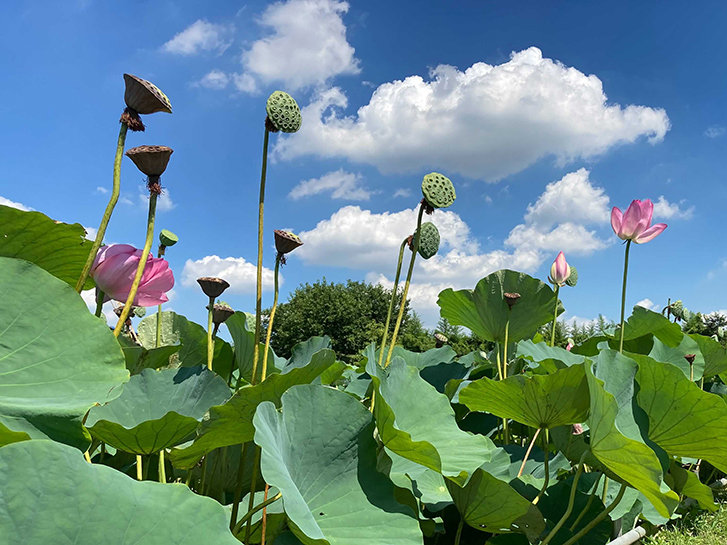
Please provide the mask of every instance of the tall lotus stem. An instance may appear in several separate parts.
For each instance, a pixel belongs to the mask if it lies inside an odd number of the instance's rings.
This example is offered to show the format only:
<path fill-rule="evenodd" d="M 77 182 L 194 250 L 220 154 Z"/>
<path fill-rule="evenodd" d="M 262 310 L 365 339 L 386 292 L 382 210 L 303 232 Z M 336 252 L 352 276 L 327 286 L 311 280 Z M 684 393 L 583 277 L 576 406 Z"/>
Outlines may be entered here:
<path fill-rule="evenodd" d="M 215 297 L 209 297 L 208 314 L 207 341 L 207 366 L 208 370 L 212 371 L 212 366 L 214 354 L 214 350 L 215 342 L 213 336 L 213 313 L 215 301 Z"/>
<path fill-rule="evenodd" d="M 215 299 L 222 295 L 225 290 L 230 287 L 229 283 L 223 279 L 215 277 L 200 277 L 197 281 L 205 295 L 207 295 L 209 302 L 207 307 L 208 311 L 207 342 L 207 367 L 211 372 L 214 355 L 214 334 L 216 329 L 213 330 L 213 326 L 215 309 Z"/>
<path fill-rule="evenodd" d="M 159 466 L 158 465 L 159 481 L 161 483 L 166 483 L 165 460 L 164 453 L 164 449 L 159 451 L 159 458 L 158 462 Z"/>
<path fill-rule="evenodd" d="M 589 451 L 587 449 L 582 455 L 579 461 L 578 467 L 572 485 L 569 500 L 566 511 L 558 522 L 547 536 L 541 543 L 541 545 L 547 545 L 562 527 L 571 514 L 573 509 L 578 483 L 584 467 L 584 460 Z"/>
<path fill-rule="evenodd" d="M 103 291 L 97 287 L 96 299 L 96 303 L 95 316 L 100 318 L 102 311 L 105 295 Z"/>
<path fill-rule="evenodd" d="M 542 428 L 538 428 L 535 433 L 527 449 L 517 476 L 519 478 L 522 474 L 529 456 L 534 445 Z"/>
<path fill-rule="evenodd" d="M 463 529 L 465 521 L 463 516 L 461 516 L 460 521 L 458 525 L 454 543 L 454 545 L 460 545 L 460 542 Z"/>
<path fill-rule="evenodd" d="M 573 545 L 607 517 L 618 505 L 621 501 L 625 493 L 627 487 L 626 483 L 623 483 L 617 495 L 608 507 L 592 520 L 578 532 L 562 545 Z"/>
<path fill-rule="evenodd" d="M 142 456 L 140 455 L 136 455 L 136 472 L 137 480 L 139 481 L 143 480 L 142 465 Z"/>
<path fill-rule="evenodd" d="M 388 352 L 385 364 L 386 368 L 390 363 L 405 310 L 407 298 L 419 245 L 421 226 L 423 214 L 425 210 L 426 203 L 424 200 L 420 205 L 417 221 L 417 228 L 414 235 L 412 247 L 412 253 L 402 295 L 400 307 Z"/>
<path fill-rule="evenodd" d="M 556 284 L 555 289 L 555 302 L 554 315 L 551 328 L 551 338 L 550 347 L 554 347 L 555 340 L 555 336 L 557 321 L 558 310 L 559 296 L 559 292 L 560 286 Z"/>
<path fill-rule="evenodd" d="M 169 230 L 163 229 L 160 233 L 160 244 L 158 248 L 158 258 L 162 258 L 165 254 L 166 248 L 172 246 L 178 242 L 178 237 Z M 156 320 L 156 334 L 155 347 L 161 347 L 161 341 L 162 319 L 161 321 L 162 304 L 160 303 L 157 310 L 158 310 Z"/>
<path fill-rule="evenodd" d="M 549 441 L 548 430 L 549 429 L 545 428 L 543 449 L 545 458 L 544 459 L 544 482 L 543 486 L 534 500 L 532 501 L 533 505 L 537 505 L 537 504 L 544 494 L 549 484 Z"/>
<path fill-rule="evenodd" d="M 155 215 L 158 193 L 152 191 L 150 194 L 146 240 L 133 282 L 118 322 L 114 330 L 114 334 L 117 338 L 120 334 L 121 330 L 129 315 L 141 281 L 152 244 L 154 232 Z"/>
<path fill-rule="evenodd" d="M 78 293 L 82 291 L 88 278 L 92 266 L 95 258 L 102 244 L 108 224 L 119 198 L 120 192 L 120 171 L 122 158 L 124 153 L 126 136 L 128 130 L 128 126 L 124 121 L 121 124 L 118 138 L 113 170 L 113 183 L 111 195 L 99 225 L 95 239 L 93 243 L 80 277 L 75 288 Z"/>
<path fill-rule="evenodd" d="M 394 308 L 397 297 L 398 286 L 399 282 L 403 259 L 405 248 L 408 242 L 408 239 L 404 239 L 401 244 L 392 292 L 391 298 L 386 320 L 380 351 L 378 364 L 381 366 L 383 362 L 383 357 L 386 345 L 391 316 Z"/>
<path fill-rule="evenodd" d="M 624 322 L 626 298 L 627 277 L 628 271 L 629 253 L 632 240 L 627 240 L 625 249 L 624 268 L 622 290 L 621 305 L 620 328 L 620 337 L 619 352 L 623 354 L 624 334 Z"/>

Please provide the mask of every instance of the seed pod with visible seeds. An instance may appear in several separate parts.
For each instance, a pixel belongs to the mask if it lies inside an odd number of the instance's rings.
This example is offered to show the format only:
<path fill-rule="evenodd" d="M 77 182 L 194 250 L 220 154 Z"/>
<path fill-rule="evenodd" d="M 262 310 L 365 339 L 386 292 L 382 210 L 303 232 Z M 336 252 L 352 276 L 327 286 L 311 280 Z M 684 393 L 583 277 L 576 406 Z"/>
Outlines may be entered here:
<path fill-rule="evenodd" d="M 172 232 L 166 229 L 162 229 L 159 236 L 160 242 L 164 247 L 170 247 L 178 242 L 178 236 Z"/>
<path fill-rule="evenodd" d="M 568 278 L 566 279 L 565 284 L 571 287 L 575 287 L 577 285 L 578 279 L 578 273 L 577 268 L 571 265 L 570 268 L 570 274 Z"/>
<path fill-rule="evenodd" d="M 288 93 L 281 91 L 274 91 L 269 97 L 267 101 L 266 107 L 268 126 L 271 132 L 281 131 L 287 133 L 293 133 L 298 131 L 301 127 L 302 119 L 300 109 L 297 103 Z"/>
<path fill-rule="evenodd" d="M 456 193 L 453 185 L 450 179 L 443 175 L 435 172 L 425 175 L 422 182 L 422 193 L 427 203 L 433 208 L 445 208 L 451 206 L 454 202 L 456 198 Z"/>
<path fill-rule="evenodd" d="M 172 106 L 167 96 L 156 86 L 153 83 L 130 74 L 124 74 L 124 78 L 126 86 L 124 98 L 126 105 L 137 113 L 143 115 L 159 112 L 172 113 Z"/>
<path fill-rule="evenodd" d="M 197 279 L 197 281 L 204 293 L 209 297 L 217 298 L 230 286 L 228 282 L 220 278 L 212 277 L 204 277 Z"/>
<path fill-rule="evenodd" d="M 279 254 L 287 254 L 304 244 L 299 237 L 291 232 L 280 230 L 274 230 L 275 242 L 276 248 Z"/>
<path fill-rule="evenodd" d="M 419 245 L 418 252 L 423 259 L 428 259 L 435 255 L 438 251 L 440 240 L 440 235 L 436 226 L 430 222 L 426 222 L 421 225 Z M 410 242 L 410 250 L 411 248 L 411 244 L 414 242 Z"/>

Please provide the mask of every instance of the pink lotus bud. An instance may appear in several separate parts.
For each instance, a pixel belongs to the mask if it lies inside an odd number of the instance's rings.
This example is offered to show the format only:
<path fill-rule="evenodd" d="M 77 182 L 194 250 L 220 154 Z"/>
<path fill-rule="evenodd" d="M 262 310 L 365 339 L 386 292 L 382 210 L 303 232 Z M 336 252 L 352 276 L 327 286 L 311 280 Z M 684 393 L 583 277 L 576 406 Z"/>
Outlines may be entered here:
<path fill-rule="evenodd" d="M 569 338 L 567 345 L 566 344 L 566 349 L 567 351 L 571 351 L 574 346 L 574 343 Z"/>
<path fill-rule="evenodd" d="M 551 283 L 561 286 L 563 286 L 571 274 L 571 270 L 562 251 L 561 251 L 551 266 L 549 279 Z"/>
<path fill-rule="evenodd" d="M 634 200 L 624 214 L 617 206 L 612 209 L 611 218 L 611 225 L 616 235 L 623 240 L 631 240 L 638 244 L 645 243 L 653 239 L 666 229 L 667 225 L 663 223 L 659 223 L 651 226 L 653 214 L 653 202 L 648 199 L 644 201 Z"/>
<path fill-rule="evenodd" d="M 142 251 L 130 245 L 122 244 L 115 244 L 102 247 L 95 258 L 91 271 L 91 275 L 100 290 L 104 292 L 106 301 L 113 299 L 121 302 L 125 302 L 129 294 L 138 265 L 142 255 Z M 149 255 L 133 305 L 144 307 L 154 306 L 168 301 L 167 293 L 174 285 L 174 277 L 167 261 L 162 258 L 155 258 Z"/>

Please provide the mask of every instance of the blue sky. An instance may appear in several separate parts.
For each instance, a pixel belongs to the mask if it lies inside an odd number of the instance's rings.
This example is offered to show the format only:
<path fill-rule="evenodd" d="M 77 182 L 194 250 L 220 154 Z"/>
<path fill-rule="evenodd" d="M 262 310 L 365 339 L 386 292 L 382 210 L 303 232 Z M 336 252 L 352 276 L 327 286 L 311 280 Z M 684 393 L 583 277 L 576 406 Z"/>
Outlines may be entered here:
<path fill-rule="evenodd" d="M 59 219 L 96 228 L 108 197 L 119 115 L 123 109 L 123 72 L 153 80 L 171 99 L 175 113 L 146 116 L 147 132 L 130 134 L 126 147 L 160 143 L 176 150 L 162 181 L 167 190 L 156 225 L 177 232 L 181 242 L 167 253 L 177 280 L 170 308 L 203 322 L 205 299 L 193 279 L 206 274 L 226 277 L 233 287 L 222 297 L 239 309 L 253 309 L 257 201 L 265 99 L 275 88 L 291 92 L 303 110 L 303 129 L 291 137 L 273 135 L 266 205 L 266 267 L 273 268 L 273 228 L 285 228 L 300 233 L 305 243 L 283 269 L 282 300 L 300 282 L 354 278 L 391 284 L 399 241 L 413 230 L 421 177 L 434 169 L 451 177 L 459 198 L 449 210 L 432 216 L 444 239 L 439 255 L 416 266 L 412 302 L 430 326 L 437 321 L 436 293 L 444 287 L 473 287 L 478 279 L 501 267 L 516 268 L 544 278 L 559 249 L 580 270 L 579 286 L 562 294 L 569 318 L 618 317 L 623 250 L 607 222 L 611 206 L 625 207 L 635 198 L 655 200 L 658 219 L 670 225 L 663 235 L 633 250 L 628 302 L 664 306 L 668 297 L 682 299 L 691 310 L 726 310 L 727 250 L 722 246 L 727 189 L 724 183 L 727 72 L 722 68 L 727 48 L 722 36 L 727 7 L 723 2 L 610 2 L 606 10 L 602 2 L 407 2 L 308 0 L 277 2 L 99 2 L 6 1 L 0 8 L 3 21 L 0 100 L 5 130 L 0 133 L 1 198 Z M 107 234 L 107 241 L 143 245 L 146 211 L 141 174 L 124 158 L 121 199 Z"/>

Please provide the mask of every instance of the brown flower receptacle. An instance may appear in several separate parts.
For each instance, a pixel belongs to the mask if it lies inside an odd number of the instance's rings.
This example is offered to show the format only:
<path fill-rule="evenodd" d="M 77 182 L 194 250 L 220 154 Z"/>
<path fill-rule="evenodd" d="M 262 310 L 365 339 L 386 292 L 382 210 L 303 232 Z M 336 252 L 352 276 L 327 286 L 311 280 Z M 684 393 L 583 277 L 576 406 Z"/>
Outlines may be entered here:
<path fill-rule="evenodd" d="M 223 279 L 214 277 L 202 277 L 197 279 L 197 281 L 204 293 L 211 298 L 218 298 L 226 289 L 230 287 L 229 283 Z"/>

